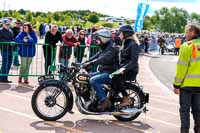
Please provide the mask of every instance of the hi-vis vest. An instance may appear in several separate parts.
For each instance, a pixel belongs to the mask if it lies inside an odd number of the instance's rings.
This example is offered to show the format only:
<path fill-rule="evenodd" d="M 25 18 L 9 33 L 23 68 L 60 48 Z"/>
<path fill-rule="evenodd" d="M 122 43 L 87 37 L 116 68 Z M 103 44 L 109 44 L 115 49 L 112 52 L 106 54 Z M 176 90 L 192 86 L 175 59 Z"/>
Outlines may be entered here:
<path fill-rule="evenodd" d="M 187 42 L 182 45 L 180 49 L 179 59 L 177 63 L 177 67 L 175 80 L 174 81 L 174 85 L 182 88 L 183 87 L 200 87 L 200 39 L 195 39 L 191 41 L 189 41 Z"/>

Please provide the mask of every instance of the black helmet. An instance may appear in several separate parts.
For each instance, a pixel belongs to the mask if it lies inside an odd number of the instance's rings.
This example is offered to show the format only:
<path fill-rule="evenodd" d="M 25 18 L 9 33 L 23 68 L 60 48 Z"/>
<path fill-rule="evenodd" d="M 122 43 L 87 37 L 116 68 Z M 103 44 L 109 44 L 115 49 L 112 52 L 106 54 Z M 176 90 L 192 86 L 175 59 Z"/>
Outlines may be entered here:
<path fill-rule="evenodd" d="M 129 25 L 124 25 L 120 27 L 119 31 L 121 32 L 125 32 L 134 33 L 134 32 L 133 28 Z"/>
<path fill-rule="evenodd" d="M 101 39 L 99 40 L 104 44 L 108 42 L 111 38 L 112 37 L 111 32 L 110 30 L 106 29 L 101 29 L 92 34 L 96 37 L 95 38 Z"/>

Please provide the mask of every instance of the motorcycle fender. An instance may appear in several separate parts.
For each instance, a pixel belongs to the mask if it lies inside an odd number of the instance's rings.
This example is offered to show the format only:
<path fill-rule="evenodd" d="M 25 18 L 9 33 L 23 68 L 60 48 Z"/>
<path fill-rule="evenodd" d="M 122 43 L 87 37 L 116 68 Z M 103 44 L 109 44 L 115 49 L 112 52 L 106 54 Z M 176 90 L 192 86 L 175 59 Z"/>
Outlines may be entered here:
<path fill-rule="evenodd" d="M 149 95 L 148 93 L 144 93 L 143 89 L 141 87 L 134 84 L 132 84 L 134 88 L 138 89 L 138 93 L 140 93 L 142 97 L 142 101 L 145 103 L 148 103 Z M 148 95 L 147 96 L 147 94 L 148 94 Z"/>
<path fill-rule="evenodd" d="M 72 92 L 65 82 L 61 80 L 47 80 L 43 82 L 39 85 L 44 87 L 53 86 L 57 86 L 58 88 L 65 89 L 67 91 L 69 104 L 68 105 L 68 110 L 71 111 L 73 107 L 73 96 Z"/>

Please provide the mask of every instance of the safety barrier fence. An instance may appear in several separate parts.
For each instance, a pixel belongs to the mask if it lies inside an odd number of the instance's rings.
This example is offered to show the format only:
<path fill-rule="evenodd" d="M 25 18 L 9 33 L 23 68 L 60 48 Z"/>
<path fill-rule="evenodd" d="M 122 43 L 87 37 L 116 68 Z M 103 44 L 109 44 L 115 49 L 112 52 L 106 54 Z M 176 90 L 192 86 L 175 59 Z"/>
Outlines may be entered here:
<path fill-rule="evenodd" d="M 52 45 L 39 43 L 35 45 L 25 44 L 27 43 L 6 42 L 0 42 L 0 54 L 1 52 L 0 61 L 0 76 L 39 76 L 44 75 L 50 72 L 53 73 L 55 72 L 55 67 L 57 63 L 59 63 L 61 58 L 66 58 L 66 60 L 73 62 L 82 62 L 88 60 L 88 59 L 99 51 L 99 49 L 96 45 L 92 45 L 89 47 L 82 45 L 78 48 L 74 48 L 65 44 L 61 46 L 59 46 L 53 47 Z M 20 64 L 19 66 L 17 65 Z M 30 63 L 30 68 L 29 66 Z M 49 64 L 51 65 L 46 65 Z"/>

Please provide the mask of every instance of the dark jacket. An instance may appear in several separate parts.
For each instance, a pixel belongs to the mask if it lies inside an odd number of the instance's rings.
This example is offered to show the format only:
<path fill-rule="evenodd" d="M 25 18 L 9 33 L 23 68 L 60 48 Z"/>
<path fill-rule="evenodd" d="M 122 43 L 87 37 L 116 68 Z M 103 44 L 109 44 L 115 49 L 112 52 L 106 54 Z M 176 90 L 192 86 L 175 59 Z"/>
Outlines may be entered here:
<path fill-rule="evenodd" d="M 99 52 L 95 55 L 89 59 L 89 61 L 90 63 L 95 65 L 99 65 L 98 71 L 99 70 L 100 72 L 104 72 L 111 73 L 118 69 L 119 65 L 118 56 L 118 49 L 113 45 L 112 40 L 110 41 L 106 44 L 104 45 L 107 46 L 103 48 L 102 51 Z"/>
<path fill-rule="evenodd" d="M 45 43 L 49 44 L 49 45 L 53 46 L 54 49 L 56 47 L 56 43 L 58 43 L 58 41 L 62 42 L 62 36 L 60 32 L 58 32 L 54 35 L 50 33 L 52 32 L 48 31 L 46 34 L 45 39 Z"/>
<path fill-rule="evenodd" d="M 13 27 L 12 29 L 14 36 L 15 39 L 20 32 L 20 28 L 18 27 Z"/>
<path fill-rule="evenodd" d="M 131 39 L 127 39 L 127 41 L 126 39 L 124 43 L 124 47 L 120 52 L 120 67 L 125 67 L 124 76 L 127 80 L 135 80 L 139 70 L 139 63 L 138 65 L 139 53 L 140 49 L 138 44 L 133 40 Z"/>
<path fill-rule="evenodd" d="M 35 45 L 37 42 L 37 37 L 35 33 L 36 32 L 30 32 L 28 36 L 26 32 L 20 32 L 16 38 L 15 40 L 17 43 L 21 43 L 18 45 L 19 51 L 19 55 L 23 57 L 31 57 L 35 56 L 35 52 L 36 50 Z M 22 40 L 26 37 L 28 38 L 28 42 L 24 42 L 24 40 Z"/>
<path fill-rule="evenodd" d="M 0 31 L 0 42 L 10 42 L 14 41 L 14 37 L 13 33 L 11 29 L 7 30 L 5 28 L 1 28 Z M 12 50 L 12 45 L 11 47 L 10 43 L 5 43 L 7 44 L 0 44 L 0 49 L 1 47 L 3 52 L 4 51 Z"/>

